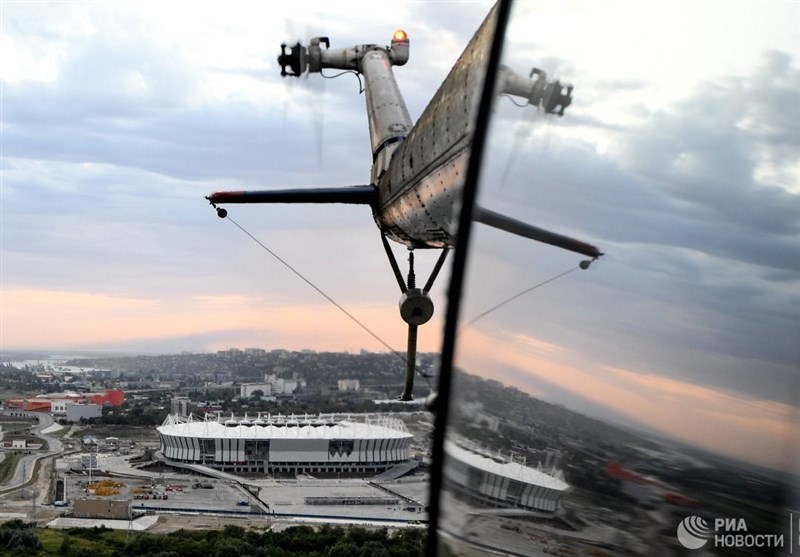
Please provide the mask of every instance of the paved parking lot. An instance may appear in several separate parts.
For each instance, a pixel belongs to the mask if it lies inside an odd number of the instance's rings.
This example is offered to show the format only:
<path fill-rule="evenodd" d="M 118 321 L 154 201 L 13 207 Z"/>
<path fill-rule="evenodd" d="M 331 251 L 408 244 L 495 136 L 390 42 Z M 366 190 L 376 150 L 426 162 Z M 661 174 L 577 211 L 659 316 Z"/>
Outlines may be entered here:
<path fill-rule="evenodd" d="M 370 484 L 366 480 L 354 479 L 328 480 L 312 479 L 299 479 L 297 480 L 277 480 L 270 482 L 259 482 L 261 486 L 259 496 L 276 515 L 287 515 L 337 517 L 352 519 L 359 518 L 364 519 L 413 522 L 426 519 L 425 515 L 409 508 L 414 505 L 404 498 L 405 493 L 393 493 Z M 427 480 L 421 479 L 415 483 L 415 488 L 409 487 L 407 491 L 425 491 L 427 499 Z M 319 501 L 320 496 L 326 498 L 331 504 L 309 504 L 309 500 Z M 376 504 L 359 504 L 359 502 L 378 503 Z M 390 483 L 389 487 L 393 489 L 395 485 Z"/>
<path fill-rule="evenodd" d="M 294 480 L 265 479 L 257 481 L 259 487 L 252 493 L 240 485 L 228 481 L 183 475 L 178 479 L 173 475 L 154 474 L 151 479 L 139 478 L 114 478 L 105 476 L 93 478 L 94 490 L 87 491 L 90 478 L 86 476 L 68 476 L 66 484 L 68 500 L 84 499 L 129 500 L 134 512 L 229 513 L 258 516 L 267 515 L 278 517 L 333 518 L 415 523 L 426 520 L 426 515 L 417 509 L 427 503 L 428 480 L 423 476 L 375 485 L 364 479 L 324 479 L 302 478 Z"/>
<path fill-rule="evenodd" d="M 168 510 L 188 509 L 203 512 L 215 511 L 222 512 L 259 512 L 259 508 L 254 498 L 238 485 L 218 480 L 200 479 L 187 479 L 180 481 L 160 479 L 156 476 L 150 481 L 143 479 L 97 477 L 93 478 L 93 485 L 97 486 L 98 482 L 111 481 L 116 482 L 120 487 L 114 487 L 109 484 L 99 483 L 100 486 L 108 485 L 107 495 L 87 492 L 88 477 L 84 476 L 67 477 L 67 496 L 69 500 L 89 498 L 98 499 L 130 500 L 134 509 L 151 510 L 156 508 Z M 192 487 L 198 482 L 211 488 Z"/>

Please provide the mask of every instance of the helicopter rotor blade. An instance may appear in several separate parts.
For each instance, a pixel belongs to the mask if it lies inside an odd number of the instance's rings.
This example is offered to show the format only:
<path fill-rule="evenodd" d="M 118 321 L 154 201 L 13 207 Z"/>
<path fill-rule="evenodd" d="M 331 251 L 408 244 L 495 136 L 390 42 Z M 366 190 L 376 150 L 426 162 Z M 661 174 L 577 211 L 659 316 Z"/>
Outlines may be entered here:
<path fill-rule="evenodd" d="M 529 224 L 476 205 L 473 215 L 474 221 L 520 236 L 584 255 L 596 259 L 604 254 L 596 247 L 583 241 Z"/>

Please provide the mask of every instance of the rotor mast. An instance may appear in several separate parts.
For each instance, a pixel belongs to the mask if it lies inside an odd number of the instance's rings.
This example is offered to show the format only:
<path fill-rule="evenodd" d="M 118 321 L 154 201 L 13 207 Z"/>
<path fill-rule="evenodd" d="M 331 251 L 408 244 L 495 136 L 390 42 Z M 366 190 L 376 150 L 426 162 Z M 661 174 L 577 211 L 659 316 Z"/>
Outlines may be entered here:
<path fill-rule="evenodd" d="M 347 48 L 330 49 L 330 40 L 326 37 L 312 38 L 307 48 L 299 43 L 287 49 L 287 45 L 281 45 L 282 53 L 278 59 L 284 76 L 299 76 L 306 72 L 317 73 L 326 68 L 355 71 L 363 75 L 373 161 L 371 183 L 377 184 L 382 174 L 388 169 L 393 153 L 414 126 L 392 70 L 392 66 L 402 66 L 409 60 L 409 40 L 405 31 L 399 30 L 394 33 L 390 47 L 373 44 L 365 44 Z"/>

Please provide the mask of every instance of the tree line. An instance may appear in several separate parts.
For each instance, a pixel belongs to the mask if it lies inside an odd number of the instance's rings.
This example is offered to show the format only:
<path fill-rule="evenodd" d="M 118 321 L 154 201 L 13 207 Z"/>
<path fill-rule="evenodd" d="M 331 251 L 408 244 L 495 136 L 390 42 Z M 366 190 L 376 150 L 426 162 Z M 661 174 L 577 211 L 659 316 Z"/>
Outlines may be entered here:
<path fill-rule="evenodd" d="M 93 557 L 286 557 L 306 556 L 311 557 L 420 557 L 424 555 L 427 534 L 424 529 L 411 528 L 394 530 L 380 529 L 371 530 L 359 527 L 346 528 L 323 525 L 319 527 L 297 526 L 278 531 L 250 529 L 230 525 L 221 530 L 188 531 L 182 530 L 167 535 L 138 533 L 126 541 L 126 532 L 115 531 L 104 528 L 73 528 L 59 531 L 35 529 L 19 519 L 0 524 L 0 555 L 28 556 L 51 555 Z"/>

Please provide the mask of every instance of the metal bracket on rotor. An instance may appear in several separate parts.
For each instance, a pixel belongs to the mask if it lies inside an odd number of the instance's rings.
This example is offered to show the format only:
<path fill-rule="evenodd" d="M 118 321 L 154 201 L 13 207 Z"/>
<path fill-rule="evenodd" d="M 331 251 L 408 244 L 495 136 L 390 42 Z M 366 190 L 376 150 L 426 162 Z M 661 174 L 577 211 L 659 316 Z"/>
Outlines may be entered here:
<path fill-rule="evenodd" d="M 416 368 L 417 326 L 427 323 L 434 314 L 434 304 L 429 293 L 445 261 L 450 250 L 443 249 L 424 287 L 420 289 L 416 287 L 416 278 L 414 268 L 414 255 L 413 250 L 409 250 L 409 268 L 408 277 L 405 281 L 395 257 L 385 236 L 381 235 L 382 241 L 395 277 L 402 293 L 399 304 L 400 313 L 402 318 L 408 325 L 407 358 L 406 356 L 407 369 L 403 392 L 400 397 L 401 402 L 413 400 L 412 393 Z"/>
<path fill-rule="evenodd" d="M 540 69 L 534 67 L 529 74 L 529 79 L 536 75 L 538 76 L 534 86 L 534 92 L 530 98 L 538 97 L 542 107 L 547 114 L 555 114 L 563 117 L 565 109 L 572 103 L 572 92 L 574 88 L 571 84 L 562 85 L 558 79 L 552 82 L 547 82 L 547 73 Z"/>
<path fill-rule="evenodd" d="M 281 43 L 281 53 L 278 58 L 278 62 L 281 67 L 281 77 L 291 76 L 298 77 L 307 69 L 307 48 L 298 42 L 289 48 L 291 49 L 287 54 L 286 47 L 289 46 L 285 43 Z M 291 69 L 291 73 L 286 71 L 287 65 Z"/>
<path fill-rule="evenodd" d="M 226 218 L 227 216 L 227 210 L 221 207 L 219 207 L 212 201 L 211 200 L 209 196 L 206 196 L 206 199 L 209 200 L 210 205 L 214 208 L 217 214 L 220 218 Z"/>

